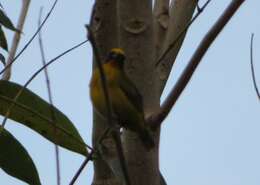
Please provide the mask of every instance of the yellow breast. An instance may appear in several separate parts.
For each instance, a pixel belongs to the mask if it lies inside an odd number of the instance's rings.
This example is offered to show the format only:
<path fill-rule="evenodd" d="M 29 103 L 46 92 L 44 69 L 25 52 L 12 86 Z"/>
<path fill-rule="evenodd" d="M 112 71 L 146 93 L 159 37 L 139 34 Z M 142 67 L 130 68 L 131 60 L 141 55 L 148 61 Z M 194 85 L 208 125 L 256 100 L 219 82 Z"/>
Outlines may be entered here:
<path fill-rule="evenodd" d="M 106 109 L 104 93 L 101 81 L 99 69 L 98 68 L 94 69 L 94 70 L 90 84 L 90 96 L 94 107 L 97 112 L 103 115 L 107 114 L 106 113 Z M 106 79 L 107 85 L 109 93 L 109 94 L 113 93 L 110 91 L 116 86 L 119 74 L 119 71 L 108 63 L 104 64 L 103 65 L 104 72 Z"/>

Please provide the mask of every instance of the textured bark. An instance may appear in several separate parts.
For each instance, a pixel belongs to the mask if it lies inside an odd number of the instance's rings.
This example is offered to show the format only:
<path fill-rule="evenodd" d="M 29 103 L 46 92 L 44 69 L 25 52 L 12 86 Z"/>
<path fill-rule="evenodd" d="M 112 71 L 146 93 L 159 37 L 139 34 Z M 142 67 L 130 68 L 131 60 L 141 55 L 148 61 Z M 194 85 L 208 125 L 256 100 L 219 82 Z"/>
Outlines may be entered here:
<path fill-rule="evenodd" d="M 166 35 L 168 29 L 169 21 L 169 0 L 156 0 L 155 3 L 154 10 L 153 15 L 154 13 L 154 27 L 155 45 L 155 50 L 156 56 L 154 57 L 158 58 L 161 55 L 162 47 L 165 41 Z"/>
<path fill-rule="evenodd" d="M 144 99 L 144 108 L 146 115 L 156 111 L 159 107 L 159 101 L 158 80 L 154 64 L 155 60 L 153 27 L 152 2 L 149 0 L 122 0 L 118 1 L 120 26 L 119 40 L 120 46 L 125 50 L 126 56 L 126 64 L 125 68 L 128 75 L 138 88 Z M 136 134 L 130 131 L 124 131 L 123 136 L 123 142 L 126 149 L 126 157 L 131 179 L 133 185 L 160 185 L 160 177 L 158 159 L 158 153 L 159 131 L 156 134 L 157 147 L 149 152 L 146 151 Z"/>
<path fill-rule="evenodd" d="M 116 0 L 96 0 L 92 15 L 91 22 L 91 29 L 93 30 L 96 41 L 102 61 L 104 61 L 104 59 L 109 50 L 113 47 L 118 47 L 118 42 L 117 21 Z M 98 160 L 94 160 L 94 177 L 92 185 L 118 185 L 120 184 L 118 180 L 110 169 L 106 162 L 100 158 L 96 159 Z M 104 119 L 100 118 L 94 111 L 93 120 L 93 133 L 92 138 L 94 147 L 97 147 L 98 140 L 108 126 Z M 110 153 L 112 158 L 116 153 L 114 149 L 113 143 L 111 137 L 105 140 L 104 146 L 110 148 Z"/>
<path fill-rule="evenodd" d="M 148 0 L 131 0 L 133 1 L 119 0 L 116 7 L 116 0 L 96 0 L 96 5 L 92 17 L 91 26 L 94 32 L 98 48 L 100 52 L 102 61 L 105 58 L 106 54 L 111 48 L 120 46 L 124 49 L 126 56 L 126 62 L 125 69 L 128 75 L 138 88 L 144 99 L 144 108 L 146 117 L 157 111 L 159 108 L 161 88 L 164 81 L 159 81 L 159 75 L 155 65 L 157 55 L 156 51 L 158 51 L 170 36 L 165 34 L 168 28 L 168 22 L 167 18 L 168 12 L 168 0 L 157 1 L 154 15 L 152 11 L 152 1 Z M 163 182 L 159 170 L 159 142 L 160 128 L 155 132 L 156 147 L 152 150 L 148 152 L 143 146 L 136 134 L 130 131 L 124 131 L 122 138 L 125 150 L 126 157 L 132 185 L 159 185 Z M 94 177 L 92 185 L 117 185 L 122 184 L 115 176 L 105 161 L 99 159 L 94 161 Z M 93 145 L 96 146 L 96 141 L 104 131 L 107 125 L 105 122 L 94 113 L 93 140 Z M 109 161 L 108 157 L 115 160 L 116 156 L 115 148 L 112 141 L 108 139 L 104 145 L 109 148 L 108 153 L 103 159 Z M 118 28 L 117 20 L 120 23 Z M 186 11 L 184 7 L 182 10 Z M 155 52 L 155 45 L 157 48 Z M 119 33 L 117 31 L 119 27 Z"/>
<path fill-rule="evenodd" d="M 118 45 L 124 49 L 126 56 L 126 62 L 125 69 L 128 75 L 136 85 L 143 97 L 144 101 L 144 108 L 146 117 L 159 110 L 160 96 L 167 80 L 173 64 L 182 44 L 185 34 L 182 38 L 168 55 L 171 59 L 170 61 L 164 60 L 162 64 L 155 68 L 155 64 L 161 45 L 166 49 L 173 42 L 181 31 L 183 31 L 187 24 L 191 19 L 196 6 L 197 0 L 173 0 L 170 11 L 169 25 L 164 23 L 168 22 L 165 17 L 168 11 L 167 0 L 156 0 L 154 14 L 152 12 L 152 0 L 118 0 L 117 5 L 115 0 L 96 0 L 97 5 L 92 20 L 92 26 L 94 29 L 98 47 L 101 53 L 101 57 L 104 59 L 105 55 L 109 49 Z M 132 185 L 165 185 L 163 178 L 160 174 L 159 169 L 159 141 L 160 129 L 157 129 L 156 133 L 154 133 L 156 141 L 156 147 L 152 150 L 148 152 L 143 146 L 136 134 L 130 131 L 124 131 L 122 135 L 126 158 Z M 92 185 L 122 185 L 105 162 L 100 159 L 94 161 L 94 179 Z M 104 131 L 107 124 L 95 114 L 94 116 L 93 141 L 94 147 L 97 139 Z M 107 149 L 104 154 L 103 159 L 107 161 L 114 161 L 116 158 L 115 148 L 112 141 L 108 139 L 105 143 Z M 233 4 L 242 2 L 242 0 L 233 0 Z M 188 78 L 182 85 L 188 84 Z M 212 38 L 205 38 L 210 42 Z M 202 58 L 197 58 L 197 63 Z"/>
<path fill-rule="evenodd" d="M 163 49 L 161 53 L 165 51 L 169 46 L 178 36 L 180 32 L 182 32 L 185 27 L 191 19 L 195 9 L 196 8 L 197 0 L 173 0 L 171 3 L 170 11 L 170 15 L 169 26 L 166 37 L 163 47 Z M 183 35 L 175 45 L 175 46 L 167 55 L 166 59 L 162 61 L 160 65 L 158 66 L 159 72 L 159 76 L 161 85 L 160 92 L 162 93 L 167 81 L 173 65 L 183 42 L 185 35 L 184 33 Z"/>

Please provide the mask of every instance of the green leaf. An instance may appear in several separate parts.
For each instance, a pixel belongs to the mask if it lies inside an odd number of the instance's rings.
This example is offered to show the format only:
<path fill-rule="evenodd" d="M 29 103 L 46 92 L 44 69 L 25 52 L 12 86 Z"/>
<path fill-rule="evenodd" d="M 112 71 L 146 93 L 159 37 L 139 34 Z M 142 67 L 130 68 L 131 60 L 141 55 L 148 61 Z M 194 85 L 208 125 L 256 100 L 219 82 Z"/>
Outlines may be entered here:
<path fill-rule="evenodd" d="M 0 24 L 9 29 L 15 31 L 20 31 L 16 29 L 11 21 L 5 14 L 3 11 L 3 10 L 0 9 Z"/>
<path fill-rule="evenodd" d="M 6 38 L 1 26 L 0 27 L 0 47 L 7 51 L 8 51 L 8 46 Z"/>
<path fill-rule="evenodd" d="M 39 185 L 41 184 L 37 170 L 30 156 L 26 150 L 19 142 L 19 141 L 6 130 L 1 126 L 0 127 L 0 168 L 2 168 L 6 173 L 27 183 L 33 185 Z"/>
<path fill-rule="evenodd" d="M 10 113 L 9 118 L 18 122 L 32 129 L 42 135 L 42 136 L 56 144 L 75 152 L 79 153 L 85 156 L 88 154 L 86 147 L 86 145 L 71 121 L 61 112 L 56 108 L 52 106 L 45 101 L 40 97 L 28 89 L 24 89 L 23 93 L 19 97 L 15 103 L 15 105 Z M 8 110 L 10 106 L 14 101 L 14 98 L 22 86 L 12 82 L 0 80 L 0 114 L 4 116 Z"/>

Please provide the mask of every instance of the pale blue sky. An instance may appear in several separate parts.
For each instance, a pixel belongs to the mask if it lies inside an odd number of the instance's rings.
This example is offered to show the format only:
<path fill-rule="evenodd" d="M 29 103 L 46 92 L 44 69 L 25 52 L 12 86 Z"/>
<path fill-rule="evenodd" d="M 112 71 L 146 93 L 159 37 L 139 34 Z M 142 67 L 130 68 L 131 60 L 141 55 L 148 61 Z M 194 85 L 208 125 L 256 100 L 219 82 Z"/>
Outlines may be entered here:
<path fill-rule="evenodd" d="M 259 9 L 260 2 L 256 0 L 247 0 L 216 40 L 203 59 L 192 79 L 163 125 L 160 156 L 160 168 L 169 185 L 260 185 L 260 125 L 259 119 L 260 107 L 254 91 L 250 72 L 249 49 L 250 36 L 251 32 L 255 32 L 255 65 L 258 82 L 260 87 L 260 35 Z M 72 120 L 86 142 L 91 143 L 92 116 L 88 90 L 88 85 L 91 73 L 91 60 L 92 56 L 90 46 L 86 45 L 70 53 L 51 66 L 49 69 L 54 100 L 54 104 Z M 93 0 L 80 0 L 76 1 L 60 1 L 43 29 L 43 37 L 47 59 L 51 59 L 72 46 L 84 40 L 86 35 L 84 25 L 88 22 Z M 55 185 L 56 179 L 54 157 L 54 145 L 31 130 L 9 120 L 6 127 L 25 147 L 32 157 L 38 169 L 40 176 L 43 185 Z M 231 0 L 213 0 L 200 18 L 190 29 L 178 58 L 172 74 L 165 90 L 163 98 L 168 93 L 198 44 L 210 27 Z M 22 84 L 41 66 L 41 62 L 37 38 L 19 59 L 14 66 L 12 80 Z M 79 155 L 61 148 L 61 171 L 62 185 L 67 185 L 84 159 Z M 40 7 L 44 5 L 44 14 L 49 9 L 53 1 L 38 0 L 32 1 L 20 47 L 25 44 L 37 28 L 38 16 Z M 0 1 L 8 14 L 15 23 L 21 6 L 21 1 Z M 44 77 L 42 73 L 38 78 L 33 81 L 29 88 L 47 100 Z M 93 172 L 91 163 L 83 172 L 76 184 L 80 185 L 91 184 Z M 0 169 L 0 185 L 23 185 L 25 184 L 7 175 Z M 11 32 L 7 31 L 10 46 Z"/>

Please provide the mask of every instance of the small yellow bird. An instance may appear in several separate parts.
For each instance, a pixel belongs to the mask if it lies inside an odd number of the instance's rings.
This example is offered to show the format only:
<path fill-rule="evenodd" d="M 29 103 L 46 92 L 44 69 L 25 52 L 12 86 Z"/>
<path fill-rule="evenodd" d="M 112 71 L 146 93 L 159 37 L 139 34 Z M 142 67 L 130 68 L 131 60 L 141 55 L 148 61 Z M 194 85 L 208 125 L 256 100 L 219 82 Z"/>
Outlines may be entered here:
<path fill-rule="evenodd" d="M 137 133 L 146 148 L 150 149 L 154 147 L 154 141 L 149 129 L 145 125 L 143 106 L 142 97 L 133 83 L 129 79 L 124 71 L 124 65 L 125 55 L 122 49 L 118 48 L 113 48 L 109 53 L 105 61 L 102 65 L 106 78 L 107 86 L 111 104 L 113 111 L 113 116 L 115 116 L 121 126 Z M 106 115 L 106 107 L 104 94 L 101 82 L 100 73 L 97 67 L 94 70 L 90 84 L 90 94 L 91 98 L 95 111 L 103 117 L 107 116 Z"/>

